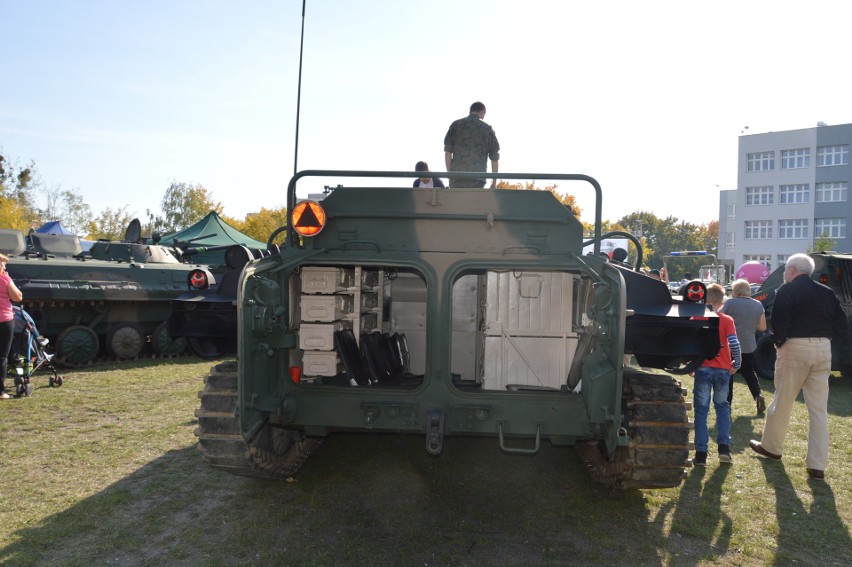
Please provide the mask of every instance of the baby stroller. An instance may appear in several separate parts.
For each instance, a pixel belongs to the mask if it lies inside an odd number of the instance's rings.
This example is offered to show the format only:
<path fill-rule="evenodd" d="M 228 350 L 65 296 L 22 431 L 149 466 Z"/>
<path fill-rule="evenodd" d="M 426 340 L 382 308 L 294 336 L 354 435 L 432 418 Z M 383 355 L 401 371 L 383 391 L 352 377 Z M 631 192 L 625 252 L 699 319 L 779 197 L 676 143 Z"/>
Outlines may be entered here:
<path fill-rule="evenodd" d="M 63 377 L 57 373 L 52 361 L 54 355 L 47 352 L 48 339 L 40 336 L 33 320 L 25 310 L 18 306 L 13 306 L 15 325 L 15 330 L 8 360 L 8 374 L 13 377 L 16 388 L 16 397 L 32 395 L 33 387 L 30 380 L 33 373 L 44 365 L 53 373 L 48 382 L 51 387 L 62 385 Z"/>

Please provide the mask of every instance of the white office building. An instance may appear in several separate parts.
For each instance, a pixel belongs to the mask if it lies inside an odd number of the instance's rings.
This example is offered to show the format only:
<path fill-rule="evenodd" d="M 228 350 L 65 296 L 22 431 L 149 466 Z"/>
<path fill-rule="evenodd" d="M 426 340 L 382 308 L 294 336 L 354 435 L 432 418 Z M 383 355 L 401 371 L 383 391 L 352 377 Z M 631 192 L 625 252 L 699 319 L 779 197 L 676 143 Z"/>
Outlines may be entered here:
<path fill-rule="evenodd" d="M 794 253 L 812 251 L 816 240 L 823 236 L 834 240 L 833 250 L 852 253 L 852 244 L 847 238 L 847 226 L 852 226 L 852 208 L 848 199 L 848 183 L 852 174 L 849 158 L 849 149 L 852 142 L 852 124 L 829 126 L 820 124 L 815 128 L 739 136 L 737 189 L 722 191 L 720 197 L 718 257 L 732 270 L 747 261 L 754 260 L 764 263 L 771 270 L 785 263 L 787 258 Z"/>

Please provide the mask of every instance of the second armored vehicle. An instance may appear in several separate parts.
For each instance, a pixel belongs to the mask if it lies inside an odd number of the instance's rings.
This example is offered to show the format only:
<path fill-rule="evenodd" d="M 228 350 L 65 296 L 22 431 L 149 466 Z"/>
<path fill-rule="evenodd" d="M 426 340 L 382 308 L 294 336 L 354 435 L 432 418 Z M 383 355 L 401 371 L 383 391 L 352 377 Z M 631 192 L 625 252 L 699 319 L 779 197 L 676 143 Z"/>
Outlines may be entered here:
<path fill-rule="evenodd" d="M 97 241 L 88 254 L 83 254 L 78 236 L 41 234 L 32 232 L 25 236 L 20 231 L 0 230 L 0 249 L 10 257 L 7 269 L 24 295 L 23 306 L 32 317 L 42 334 L 52 341 L 57 359 L 72 365 L 87 364 L 101 352 L 117 358 L 130 359 L 142 355 L 148 346 L 159 355 L 177 355 L 187 346 L 184 339 L 172 340 L 164 326 L 171 309 L 171 300 L 184 291 L 187 275 L 198 266 L 183 264 L 166 247 L 142 243 L 137 220 L 129 227 L 124 242 Z"/>
<path fill-rule="evenodd" d="M 811 278 L 831 288 L 835 293 L 852 324 L 852 254 L 830 252 L 809 254 L 816 264 Z M 761 302 L 766 312 L 767 322 L 770 328 L 759 337 L 754 357 L 755 368 L 762 377 L 769 379 L 773 378 L 776 353 L 771 331 L 771 314 L 777 290 L 783 283 L 784 265 L 773 271 L 752 297 Z M 832 341 L 832 370 L 840 371 L 845 376 L 852 376 L 852 345 Z"/>

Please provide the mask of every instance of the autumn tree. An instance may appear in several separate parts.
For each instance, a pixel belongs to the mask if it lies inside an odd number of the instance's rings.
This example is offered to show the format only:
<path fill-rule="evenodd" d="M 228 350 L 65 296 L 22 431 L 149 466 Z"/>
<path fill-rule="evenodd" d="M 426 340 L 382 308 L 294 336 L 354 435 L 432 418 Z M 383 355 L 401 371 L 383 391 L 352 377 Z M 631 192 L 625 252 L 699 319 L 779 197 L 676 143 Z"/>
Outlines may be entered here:
<path fill-rule="evenodd" d="M 703 244 L 702 249 L 718 257 L 719 220 L 713 220 L 704 225 L 700 225 L 699 228 L 700 239 Z"/>
<path fill-rule="evenodd" d="M 213 200 L 212 194 L 200 184 L 192 185 L 173 181 L 165 193 L 160 205 L 162 214 L 157 216 L 151 211 L 147 210 L 148 224 L 144 232 L 159 232 L 164 235 L 182 230 L 204 218 L 211 210 L 221 214 L 223 208 L 221 203 Z"/>
<path fill-rule="evenodd" d="M 40 220 L 37 208 L 33 204 L 32 192 L 38 185 L 36 180 L 35 165 L 31 162 L 27 167 L 21 167 L 11 162 L 0 153 L 0 226 L 26 232 L 34 225 L 39 224 Z"/>
<path fill-rule="evenodd" d="M 270 209 L 262 208 L 259 212 L 248 215 L 246 219 L 242 221 L 228 217 L 223 217 L 229 224 L 244 234 L 252 238 L 261 242 L 266 242 L 271 234 L 278 228 L 287 224 L 287 218 L 286 207 L 280 207 L 276 209 Z M 280 244 L 282 243 L 285 235 L 282 233 L 274 240 Z"/>

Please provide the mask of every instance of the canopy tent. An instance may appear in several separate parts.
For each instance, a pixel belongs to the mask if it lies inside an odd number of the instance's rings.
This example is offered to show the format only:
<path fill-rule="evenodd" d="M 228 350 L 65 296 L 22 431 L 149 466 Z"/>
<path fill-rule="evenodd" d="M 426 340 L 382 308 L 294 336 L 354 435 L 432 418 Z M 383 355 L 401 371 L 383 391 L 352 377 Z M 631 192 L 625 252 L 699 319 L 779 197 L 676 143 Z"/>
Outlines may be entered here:
<path fill-rule="evenodd" d="M 61 223 L 61 221 L 49 221 L 41 226 L 34 231 L 38 233 L 54 234 L 69 235 L 73 235 L 73 233 L 67 230 Z"/>
<path fill-rule="evenodd" d="M 255 240 L 240 232 L 225 222 L 215 211 L 211 211 L 208 215 L 193 225 L 181 231 L 163 236 L 160 241 L 160 245 L 173 246 L 176 241 L 183 243 L 191 240 L 190 247 L 202 247 L 227 246 L 237 244 L 245 246 L 252 250 L 266 250 L 266 243 Z M 191 260 L 196 263 L 209 264 L 224 264 L 224 257 L 225 249 L 224 249 L 194 255 Z"/>

